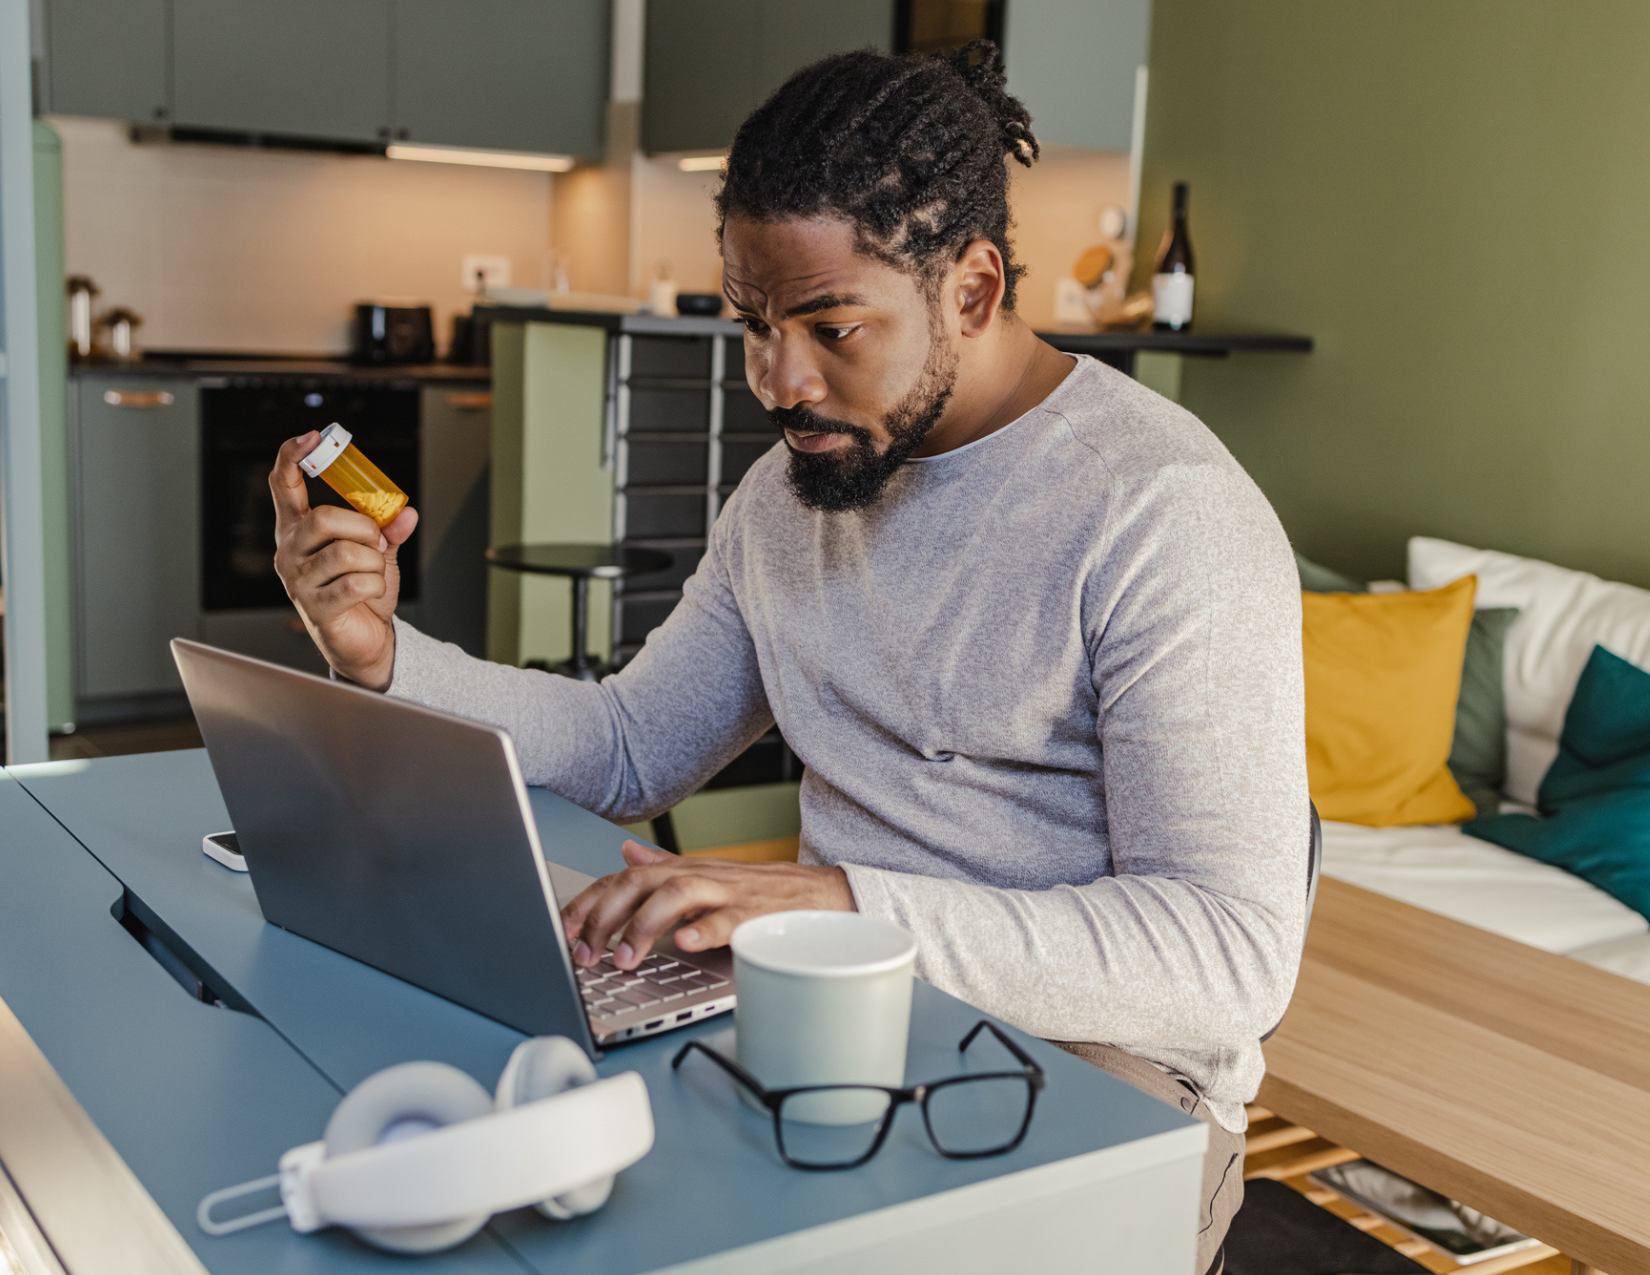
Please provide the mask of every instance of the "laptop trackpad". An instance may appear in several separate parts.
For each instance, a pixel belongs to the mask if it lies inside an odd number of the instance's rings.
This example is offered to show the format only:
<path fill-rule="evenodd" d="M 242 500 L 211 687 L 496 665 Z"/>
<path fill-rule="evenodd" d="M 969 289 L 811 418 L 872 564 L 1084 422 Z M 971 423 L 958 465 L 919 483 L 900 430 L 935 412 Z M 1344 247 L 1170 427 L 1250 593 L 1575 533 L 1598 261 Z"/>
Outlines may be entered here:
<path fill-rule="evenodd" d="M 725 947 L 700 952 L 684 953 L 668 937 L 656 945 L 656 951 L 689 961 L 723 977 L 731 979 L 733 971 L 731 952 Z M 569 902 L 598 878 L 546 860 L 553 887 L 559 906 Z"/>

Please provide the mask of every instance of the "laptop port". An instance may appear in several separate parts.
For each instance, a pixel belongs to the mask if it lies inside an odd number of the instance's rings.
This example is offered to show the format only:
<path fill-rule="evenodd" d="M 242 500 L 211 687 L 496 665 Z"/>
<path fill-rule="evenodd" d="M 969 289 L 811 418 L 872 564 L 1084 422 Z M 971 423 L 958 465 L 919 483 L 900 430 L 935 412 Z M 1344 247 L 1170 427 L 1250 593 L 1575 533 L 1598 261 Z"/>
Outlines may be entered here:
<path fill-rule="evenodd" d="M 693 1011 L 689 1010 L 678 1014 L 675 1019 L 679 1023 L 689 1021 L 693 1016 Z"/>
<path fill-rule="evenodd" d="M 664 1021 L 665 1020 L 661 1019 L 645 1023 L 644 1030 L 652 1030 L 663 1025 Z"/>

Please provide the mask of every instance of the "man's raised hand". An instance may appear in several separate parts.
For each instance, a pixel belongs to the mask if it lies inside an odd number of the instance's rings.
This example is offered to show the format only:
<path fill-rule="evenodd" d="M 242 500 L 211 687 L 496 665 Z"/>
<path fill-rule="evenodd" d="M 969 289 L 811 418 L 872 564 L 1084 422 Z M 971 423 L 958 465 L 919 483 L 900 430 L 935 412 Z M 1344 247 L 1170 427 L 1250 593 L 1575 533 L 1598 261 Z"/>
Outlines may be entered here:
<path fill-rule="evenodd" d="M 360 685 L 381 691 L 389 685 L 394 667 L 393 617 L 399 589 L 398 550 L 417 526 L 418 513 L 408 506 L 380 531 L 370 518 L 352 509 L 325 505 L 311 508 L 300 462 L 319 442 L 319 433 L 311 432 L 283 443 L 269 479 L 276 515 L 276 570 L 311 636 L 332 669 Z"/>
<path fill-rule="evenodd" d="M 628 868 L 591 884 L 562 910 L 562 922 L 577 965 L 594 966 L 614 936 L 623 935 L 612 957 L 621 969 L 635 969 L 659 939 L 677 928 L 674 940 L 683 951 L 701 951 L 727 944 L 736 925 L 758 915 L 800 909 L 853 911 L 857 909 L 846 875 L 840 868 L 782 863 L 751 863 L 672 855 L 627 840 L 622 848 Z"/>

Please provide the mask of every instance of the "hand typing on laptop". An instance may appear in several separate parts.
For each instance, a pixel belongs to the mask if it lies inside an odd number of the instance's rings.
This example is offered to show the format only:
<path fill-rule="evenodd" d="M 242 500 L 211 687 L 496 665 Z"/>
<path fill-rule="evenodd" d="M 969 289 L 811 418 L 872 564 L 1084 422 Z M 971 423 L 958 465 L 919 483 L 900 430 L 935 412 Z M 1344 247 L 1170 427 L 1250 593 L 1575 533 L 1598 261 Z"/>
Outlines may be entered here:
<path fill-rule="evenodd" d="M 562 922 L 578 966 L 594 967 L 615 935 L 621 938 L 611 957 L 619 969 L 636 969 L 659 939 L 678 927 L 673 940 L 683 951 L 696 952 L 727 945 L 734 928 L 745 920 L 768 913 L 792 910 L 856 911 L 846 874 L 841 868 L 783 863 L 750 863 L 676 856 L 628 841 L 622 846 L 627 869 L 596 881 L 562 909 Z"/>

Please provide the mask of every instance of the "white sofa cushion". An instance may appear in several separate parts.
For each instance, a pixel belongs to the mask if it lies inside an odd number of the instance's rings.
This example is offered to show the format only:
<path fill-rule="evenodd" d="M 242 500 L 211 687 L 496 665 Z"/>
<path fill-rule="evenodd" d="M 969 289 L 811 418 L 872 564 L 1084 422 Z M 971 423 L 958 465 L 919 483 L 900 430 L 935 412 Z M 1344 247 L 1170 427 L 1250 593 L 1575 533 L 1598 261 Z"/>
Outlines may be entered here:
<path fill-rule="evenodd" d="M 1323 825 L 1323 874 L 1531 945 L 1560 954 L 1648 934 L 1650 923 L 1641 915 L 1572 873 L 1464 834 L 1454 825 L 1377 828 L 1327 821 Z"/>
<path fill-rule="evenodd" d="M 1556 756 L 1564 717 L 1582 669 L 1596 643 L 1642 668 L 1650 670 L 1650 592 L 1536 560 L 1416 536 L 1409 541 L 1409 584 L 1414 589 L 1435 589 L 1472 573 L 1478 577 L 1477 607 L 1518 607 L 1522 613 L 1507 633 L 1505 652 L 1505 697 L 1508 722 L 1508 774 L 1505 792 L 1516 800 L 1533 805 L 1541 779 Z"/>

